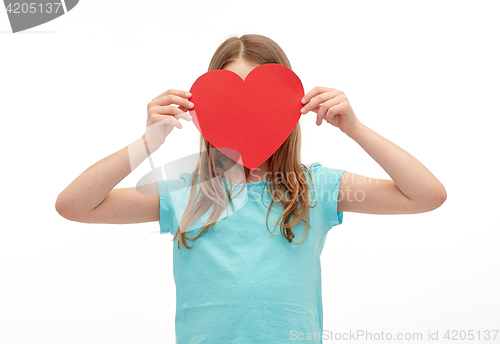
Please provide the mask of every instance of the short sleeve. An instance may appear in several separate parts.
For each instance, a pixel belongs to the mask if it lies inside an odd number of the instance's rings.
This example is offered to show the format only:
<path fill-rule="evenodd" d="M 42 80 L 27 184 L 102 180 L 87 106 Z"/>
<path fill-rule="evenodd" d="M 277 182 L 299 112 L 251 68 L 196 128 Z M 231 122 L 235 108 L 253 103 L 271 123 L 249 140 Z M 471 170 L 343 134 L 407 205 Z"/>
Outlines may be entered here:
<path fill-rule="evenodd" d="M 337 225 L 343 224 L 343 212 L 337 212 L 338 207 L 337 205 L 340 188 L 340 183 L 345 170 L 339 169 L 333 169 L 324 167 L 319 163 L 314 163 L 309 167 L 312 176 L 314 187 L 314 198 L 322 210 L 329 229 Z"/>
<path fill-rule="evenodd" d="M 160 234 L 170 233 L 174 235 L 178 227 L 187 204 L 187 201 L 189 197 L 192 180 L 191 174 L 185 173 L 181 173 L 179 180 L 163 180 L 155 182 L 158 188 L 160 205 L 159 209 L 160 215 L 160 219 L 159 223 L 160 227 Z"/>

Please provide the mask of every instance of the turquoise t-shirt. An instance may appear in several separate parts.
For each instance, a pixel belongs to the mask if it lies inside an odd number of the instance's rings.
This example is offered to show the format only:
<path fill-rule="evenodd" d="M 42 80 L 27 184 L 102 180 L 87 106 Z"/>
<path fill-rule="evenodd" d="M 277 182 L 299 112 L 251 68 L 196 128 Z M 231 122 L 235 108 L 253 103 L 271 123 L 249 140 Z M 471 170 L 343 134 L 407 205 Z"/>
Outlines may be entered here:
<path fill-rule="evenodd" d="M 173 269 L 176 288 L 176 344 L 217 343 L 287 343 L 309 335 L 317 340 L 307 342 L 322 343 L 321 336 L 323 328 L 320 255 L 328 232 L 332 227 L 342 223 L 344 213 L 336 211 L 341 177 L 344 170 L 326 168 L 317 162 L 309 165 L 315 188 L 314 195 L 309 181 L 311 202 L 309 234 L 300 246 L 289 242 L 282 235 L 278 224 L 273 236 L 266 227 L 266 216 L 272 198 L 266 180 L 245 184 L 244 191 L 214 225 L 195 241 L 187 241 L 191 249 L 177 247 L 177 239 L 173 243 Z M 182 173 L 179 180 L 156 181 L 160 195 L 160 233 L 175 233 L 188 201 L 191 185 L 191 174 Z M 283 207 L 275 202 L 269 216 L 269 229 L 272 233 Z M 304 225 L 302 221 L 292 229 L 295 234 L 294 243 L 302 239 Z M 200 230 L 195 226 L 186 233 L 190 238 Z"/>

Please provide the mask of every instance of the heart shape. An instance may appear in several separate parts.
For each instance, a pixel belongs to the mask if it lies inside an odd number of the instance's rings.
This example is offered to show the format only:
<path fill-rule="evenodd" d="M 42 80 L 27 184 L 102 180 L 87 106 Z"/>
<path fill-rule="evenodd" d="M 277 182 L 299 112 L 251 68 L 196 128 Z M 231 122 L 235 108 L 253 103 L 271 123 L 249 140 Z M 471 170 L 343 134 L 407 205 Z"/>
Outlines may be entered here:
<path fill-rule="evenodd" d="M 252 170 L 264 163 L 281 146 L 291 133 L 297 124 L 301 116 L 300 110 L 303 106 L 301 100 L 304 95 L 304 89 L 301 81 L 291 69 L 279 64 L 269 63 L 254 68 L 244 80 L 237 74 L 228 70 L 219 69 L 210 71 L 202 75 L 195 81 L 190 90 L 192 95 L 189 99 L 195 106 L 189 111 L 195 125 L 202 135 L 206 139 L 215 147 L 230 158 Z"/>

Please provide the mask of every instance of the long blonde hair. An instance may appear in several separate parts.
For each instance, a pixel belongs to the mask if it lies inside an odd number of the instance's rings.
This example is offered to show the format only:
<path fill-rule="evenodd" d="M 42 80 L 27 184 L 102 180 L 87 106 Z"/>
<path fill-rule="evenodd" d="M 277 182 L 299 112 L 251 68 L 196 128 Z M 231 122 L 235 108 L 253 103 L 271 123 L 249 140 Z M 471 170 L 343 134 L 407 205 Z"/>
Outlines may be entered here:
<path fill-rule="evenodd" d="M 235 162 L 222 153 L 200 135 L 200 156 L 197 165 L 192 174 L 192 184 L 189 201 L 173 240 L 178 239 L 178 249 L 182 243 L 182 247 L 190 248 L 185 240 L 194 241 L 209 229 L 213 228 L 227 205 L 235 196 L 232 195 L 233 186 L 231 182 L 229 190 L 222 182 L 225 170 L 224 166 L 228 161 L 234 165 Z M 306 224 L 302 240 L 296 244 L 304 243 L 309 230 L 309 210 L 311 206 L 309 198 L 309 189 L 304 173 L 304 168 L 312 183 L 310 171 L 301 162 L 300 152 L 301 144 L 301 136 L 300 123 L 296 127 L 285 141 L 269 159 L 269 169 L 270 177 L 265 181 L 270 188 L 272 199 L 266 218 L 266 225 L 269 232 L 268 217 L 274 201 L 285 207 L 274 227 L 279 224 L 281 234 L 292 244 L 295 235 L 291 228 L 302 220 Z M 270 63 L 278 63 L 291 69 L 290 62 L 281 47 L 272 40 L 264 36 L 252 34 L 248 34 L 240 37 L 230 37 L 221 44 L 215 52 L 209 65 L 208 71 L 222 69 L 227 63 L 241 58 L 251 63 L 259 65 Z M 209 210 L 212 205 L 213 210 L 203 228 L 195 237 L 186 237 L 186 229 L 199 217 Z M 250 170 L 244 166 L 245 178 L 249 176 Z M 201 192 L 196 196 L 198 177 Z"/>

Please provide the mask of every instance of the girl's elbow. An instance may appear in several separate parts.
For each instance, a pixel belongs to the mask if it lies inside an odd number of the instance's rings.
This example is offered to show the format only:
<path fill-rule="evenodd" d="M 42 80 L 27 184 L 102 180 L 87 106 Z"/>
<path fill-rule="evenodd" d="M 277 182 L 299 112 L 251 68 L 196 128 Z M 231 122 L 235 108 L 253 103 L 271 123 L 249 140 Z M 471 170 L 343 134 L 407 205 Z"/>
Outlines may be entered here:
<path fill-rule="evenodd" d="M 432 201 L 433 206 L 431 210 L 437 209 L 438 208 L 445 202 L 447 198 L 447 194 L 445 189 L 444 186 L 441 186 L 436 193 L 436 194 L 433 199 L 433 203 Z"/>
<path fill-rule="evenodd" d="M 440 207 L 445 201 L 447 197 L 446 191 L 444 187 L 440 187 L 436 189 L 435 188 L 432 192 L 428 192 L 426 198 L 415 202 L 415 213 L 419 213 L 432 211 Z"/>
<path fill-rule="evenodd" d="M 445 189 L 443 186 L 442 191 L 441 200 L 441 204 L 442 204 L 446 201 L 447 197 L 447 194 Z"/>

